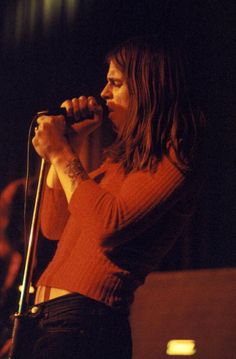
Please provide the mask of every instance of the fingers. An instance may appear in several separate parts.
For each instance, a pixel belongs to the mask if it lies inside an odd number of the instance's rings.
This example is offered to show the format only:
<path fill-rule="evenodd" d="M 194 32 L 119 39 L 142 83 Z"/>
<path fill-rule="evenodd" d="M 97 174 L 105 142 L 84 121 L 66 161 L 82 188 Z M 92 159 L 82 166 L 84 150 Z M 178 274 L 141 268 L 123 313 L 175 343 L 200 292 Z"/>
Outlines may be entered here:
<path fill-rule="evenodd" d="M 61 105 L 61 107 L 65 107 L 67 112 L 68 116 L 73 117 L 74 117 L 75 121 L 78 122 L 85 119 L 93 118 L 98 115 L 101 116 L 102 114 L 102 106 L 97 103 L 96 99 L 92 96 L 87 97 L 83 96 L 78 97 L 80 98 L 72 98 L 74 99 L 64 101 Z"/>
<path fill-rule="evenodd" d="M 94 97 L 90 96 L 89 98 L 88 96 L 88 105 L 89 111 L 93 113 L 95 117 L 97 115 L 102 116 L 103 113 L 103 109 L 101 105 L 99 105 Z"/>
<path fill-rule="evenodd" d="M 73 97 L 72 102 L 74 113 L 74 117 L 76 122 L 80 121 L 83 118 L 87 118 L 91 117 L 91 112 L 89 112 L 88 101 L 88 100 L 85 96 L 81 96 L 78 98 L 74 98 Z"/>
<path fill-rule="evenodd" d="M 38 124 L 34 129 L 35 134 L 33 140 L 37 140 L 36 141 L 47 133 L 48 134 L 52 132 L 56 132 L 61 134 L 62 135 L 64 134 L 65 130 L 65 121 L 64 116 L 61 115 L 57 116 L 48 116 L 42 115 L 37 118 L 37 124 Z"/>
<path fill-rule="evenodd" d="M 61 107 L 65 108 L 67 112 L 67 115 L 70 117 L 72 117 L 74 114 L 72 102 L 72 100 L 65 100 L 61 105 Z"/>
<path fill-rule="evenodd" d="M 65 120 L 63 115 L 54 116 L 42 115 L 37 118 L 37 121 L 38 125 L 44 125 L 45 123 L 52 124 L 57 124 L 61 125 L 65 124 Z"/>
<path fill-rule="evenodd" d="M 40 156 L 46 160 L 52 158 L 52 156 L 59 152 L 67 143 L 65 135 L 66 126 L 65 123 L 65 119 L 63 115 L 55 116 L 50 116 L 42 115 L 37 118 L 37 122 L 38 126 L 35 127 L 35 133 L 33 138 L 32 143 L 36 151 Z"/>

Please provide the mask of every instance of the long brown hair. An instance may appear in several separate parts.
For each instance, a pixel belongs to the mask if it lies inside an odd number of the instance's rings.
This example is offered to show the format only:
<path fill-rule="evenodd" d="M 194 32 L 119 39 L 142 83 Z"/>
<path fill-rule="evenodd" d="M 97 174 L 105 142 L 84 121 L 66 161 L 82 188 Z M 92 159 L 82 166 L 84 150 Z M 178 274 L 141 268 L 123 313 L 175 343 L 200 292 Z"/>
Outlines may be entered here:
<path fill-rule="evenodd" d="M 129 120 L 124 123 L 118 134 L 115 143 L 108 149 L 108 154 L 113 162 L 121 162 L 126 172 L 148 169 L 152 171 L 156 169 L 158 163 L 164 155 L 168 156 L 170 145 L 174 149 L 177 160 L 177 165 L 183 170 L 188 170 L 192 168 L 199 146 L 200 130 L 203 126 L 204 117 L 199 110 L 193 109 L 187 88 L 183 63 L 180 50 L 159 38 L 154 36 L 146 38 L 134 38 L 122 43 L 109 53 L 107 61 L 113 60 L 125 75 L 129 90 L 130 97 Z"/>

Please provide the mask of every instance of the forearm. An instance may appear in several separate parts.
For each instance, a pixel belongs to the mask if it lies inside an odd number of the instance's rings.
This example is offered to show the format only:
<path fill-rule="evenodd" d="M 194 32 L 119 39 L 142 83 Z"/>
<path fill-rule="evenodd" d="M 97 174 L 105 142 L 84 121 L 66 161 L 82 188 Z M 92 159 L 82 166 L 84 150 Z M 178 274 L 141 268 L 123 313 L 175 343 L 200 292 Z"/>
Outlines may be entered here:
<path fill-rule="evenodd" d="M 61 187 L 64 191 L 68 202 L 69 202 L 75 190 L 80 182 L 88 179 L 89 177 L 87 173 L 83 167 L 81 162 L 79 158 L 77 157 L 69 146 L 65 146 L 62 151 L 61 151 L 56 155 L 52 157 L 51 162 L 52 165 L 49 171 L 47 179 L 47 185 L 52 188 L 57 188 L 57 189 Z"/>
<path fill-rule="evenodd" d="M 45 189 L 41 212 L 41 228 L 43 233 L 48 239 L 59 240 L 63 231 L 69 215 L 68 207 L 68 203 L 77 186 L 80 181 L 88 178 L 87 174 L 83 168 L 79 160 L 75 155 L 72 149 L 66 145 L 59 152 L 55 153 L 50 159 L 51 166 L 50 167 L 47 178 L 47 186 Z"/>
<path fill-rule="evenodd" d="M 64 229 L 66 223 L 69 217 L 68 204 L 65 194 L 60 184 L 60 188 L 51 188 L 47 186 L 45 188 L 40 214 L 40 223 L 42 232 L 44 236 L 48 239 L 55 240 L 59 240 Z"/>
<path fill-rule="evenodd" d="M 63 190 L 63 189 L 60 182 L 56 171 L 53 165 L 51 165 L 48 172 L 47 177 L 46 183 L 49 188 L 54 189 Z"/>

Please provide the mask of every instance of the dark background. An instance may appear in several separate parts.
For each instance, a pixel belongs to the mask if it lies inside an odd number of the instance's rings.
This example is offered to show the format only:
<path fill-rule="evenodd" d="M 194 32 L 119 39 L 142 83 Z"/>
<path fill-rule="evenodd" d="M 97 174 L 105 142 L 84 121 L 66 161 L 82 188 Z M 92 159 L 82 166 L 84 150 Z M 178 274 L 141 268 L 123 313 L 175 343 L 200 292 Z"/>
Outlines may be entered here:
<path fill-rule="evenodd" d="M 51 106 L 58 106 L 63 100 L 83 94 L 92 94 L 97 96 L 105 82 L 105 67 L 103 60 L 106 53 L 114 44 L 130 36 L 141 34 L 164 32 L 175 38 L 187 51 L 190 65 L 190 82 L 193 96 L 200 104 L 208 119 L 206 154 L 207 170 L 204 187 L 188 239 L 176 246 L 163 265 L 164 269 L 223 267 L 236 266 L 235 236 L 236 232 L 235 187 L 236 143 L 234 81 L 234 40 L 234 1 L 216 0 L 208 1 L 184 0 L 160 1 L 154 0 L 144 1 L 96 0 L 78 1 L 69 18 L 68 1 L 62 0 L 47 2 L 51 12 L 50 16 L 44 11 L 43 0 L 0 1 L 1 46 L 0 88 L 1 108 L 0 176 L 0 189 L 13 180 L 25 175 L 27 133 L 32 116 L 38 111 Z"/>

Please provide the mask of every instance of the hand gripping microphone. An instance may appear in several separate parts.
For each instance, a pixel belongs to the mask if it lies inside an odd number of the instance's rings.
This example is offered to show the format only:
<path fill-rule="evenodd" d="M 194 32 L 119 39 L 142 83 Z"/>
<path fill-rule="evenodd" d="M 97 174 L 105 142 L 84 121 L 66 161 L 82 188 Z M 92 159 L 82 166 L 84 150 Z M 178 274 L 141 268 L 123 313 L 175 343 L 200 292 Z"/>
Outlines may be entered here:
<path fill-rule="evenodd" d="M 88 111 L 86 112 L 80 113 L 80 117 L 79 120 L 77 120 L 72 116 L 68 116 L 66 109 L 66 108 L 63 107 L 59 108 L 54 107 L 56 108 L 49 108 L 49 109 L 38 112 L 36 116 L 38 117 L 43 115 L 50 116 L 54 116 L 63 115 L 65 118 L 66 124 L 70 126 L 71 125 L 82 121 L 86 119 L 92 119 L 94 115 L 93 113 Z M 103 109 L 103 115 L 106 116 L 108 112 L 107 106 L 104 106 L 106 105 L 102 103 L 101 105 Z"/>
<path fill-rule="evenodd" d="M 55 116 L 62 115 L 66 118 L 65 119 L 67 125 L 72 125 L 73 123 L 80 122 L 86 119 L 91 119 L 93 118 L 93 114 L 88 112 L 89 113 L 86 113 L 80 114 L 80 116 L 79 120 L 77 120 L 72 116 L 68 116 L 67 111 L 66 113 L 66 108 L 62 107 L 60 108 L 52 108 L 45 110 L 37 112 L 37 117 L 44 115 L 47 116 Z"/>

